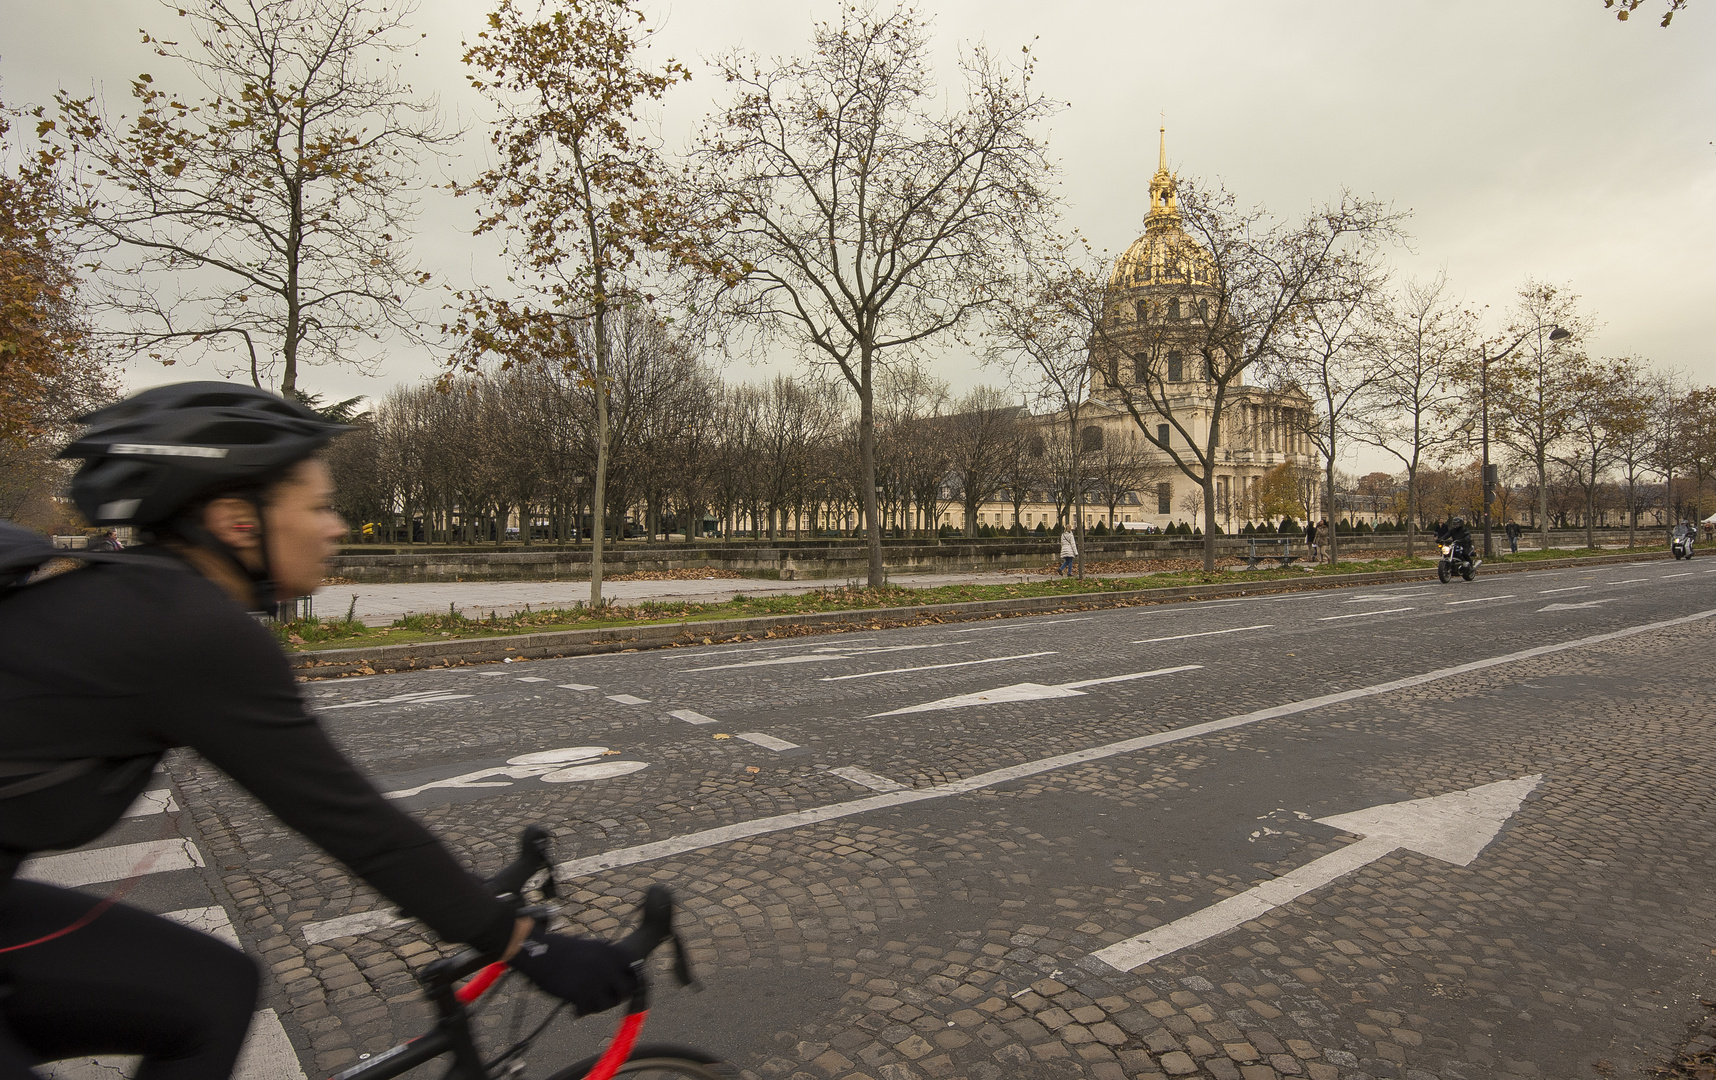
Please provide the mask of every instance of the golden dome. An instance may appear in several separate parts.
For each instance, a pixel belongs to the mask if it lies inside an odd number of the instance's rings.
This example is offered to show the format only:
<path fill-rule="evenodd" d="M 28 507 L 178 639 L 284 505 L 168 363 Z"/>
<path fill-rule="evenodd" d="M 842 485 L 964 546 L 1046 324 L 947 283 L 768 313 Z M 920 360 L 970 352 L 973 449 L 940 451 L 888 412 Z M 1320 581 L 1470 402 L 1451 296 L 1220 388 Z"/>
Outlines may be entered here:
<path fill-rule="evenodd" d="M 1204 283 L 1211 279 L 1212 261 L 1205 250 L 1183 230 L 1177 203 L 1177 178 L 1167 169 L 1164 130 L 1160 131 L 1159 166 L 1149 185 L 1150 202 L 1145 234 L 1134 241 L 1115 263 L 1110 280 L 1111 286 L 1129 289 L 1153 285 Z"/>

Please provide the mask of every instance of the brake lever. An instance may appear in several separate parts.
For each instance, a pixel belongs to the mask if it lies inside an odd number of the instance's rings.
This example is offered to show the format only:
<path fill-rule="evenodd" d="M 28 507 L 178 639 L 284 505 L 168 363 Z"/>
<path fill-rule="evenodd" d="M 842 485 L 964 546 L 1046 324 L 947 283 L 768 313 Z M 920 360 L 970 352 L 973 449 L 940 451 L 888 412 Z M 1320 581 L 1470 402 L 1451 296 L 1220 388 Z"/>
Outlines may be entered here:
<path fill-rule="evenodd" d="M 702 984 L 695 979 L 691 971 L 686 950 L 680 935 L 676 931 L 670 935 L 674 950 L 674 960 L 673 967 L 675 978 L 682 987 L 687 987 L 699 992 L 703 989 Z"/>

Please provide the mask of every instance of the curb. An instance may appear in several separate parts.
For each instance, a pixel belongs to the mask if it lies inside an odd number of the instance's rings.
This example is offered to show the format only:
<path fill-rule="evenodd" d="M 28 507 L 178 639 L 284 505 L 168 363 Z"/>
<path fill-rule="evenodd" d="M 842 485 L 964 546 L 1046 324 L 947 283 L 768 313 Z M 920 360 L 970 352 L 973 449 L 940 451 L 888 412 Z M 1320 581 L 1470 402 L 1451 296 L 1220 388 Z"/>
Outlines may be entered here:
<path fill-rule="evenodd" d="M 532 659 L 575 656 L 848 631 L 903 624 L 914 625 L 1134 606 L 1145 604 L 1307 591 L 1343 586 L 1435 579 L 1434 565 L 1419 569 L 1365 572 L 1306 579 L 1280 579 L 1253 584 L 1229 583 L 1079 595 L 1041 597 L 829 612 L 812 615 L 779 615 L 503 636 L 473 639 L 287 653 L 289 663 L 302 679 L 321 679 Z M 1575 557 L 1520 564 L 1494 564 L 1491 574 L 1668 559 L 1666 551 L 1644 554 Z"/>

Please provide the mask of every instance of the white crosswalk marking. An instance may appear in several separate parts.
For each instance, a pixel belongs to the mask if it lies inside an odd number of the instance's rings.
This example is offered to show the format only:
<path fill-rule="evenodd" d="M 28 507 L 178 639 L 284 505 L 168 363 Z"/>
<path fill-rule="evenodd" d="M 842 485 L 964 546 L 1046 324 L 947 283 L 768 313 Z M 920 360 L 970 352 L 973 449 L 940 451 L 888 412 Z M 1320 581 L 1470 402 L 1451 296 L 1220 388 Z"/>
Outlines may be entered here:
<path fill-rule="evenodd" d="M 391 909 L 380 909 L 340 917 L 316 923 L 306 923 L 303 928 L 304 939 L 308 945 L 316 945 L 339 937 L 356 936 L 375 930 L 403 924 L 408 921 Z"/>
<path fill-rule="evenodd" d="M 96 850 L 78 851 L 32 859 L 24 863 L 18 875 L 30 880 L 69 888 L 120 880 L 135 876 L 205 866 L 200 853 L 188 839 L 176 838 L 122 845 Z"/>
<path fill-rule="evenodd" d="M 235 929 L 224 908 L 219 906 L 183 909 L 164 913 L 162 917 L 217 938 L 235 948 L 242 948 Z"/>
<path fill-rule="evenodd" d="M 141 817 L 166 812 L 173 812 L 180 809 L 171 791 L 163 789 L 142 792 L 136 800 L 122 815 L 126 818 Z"/>
<path fill-rule="evenodd" d="M 776 752 L 798 749 L 798 745 L 760 732 L 738 733 L 737 738 Z"/>

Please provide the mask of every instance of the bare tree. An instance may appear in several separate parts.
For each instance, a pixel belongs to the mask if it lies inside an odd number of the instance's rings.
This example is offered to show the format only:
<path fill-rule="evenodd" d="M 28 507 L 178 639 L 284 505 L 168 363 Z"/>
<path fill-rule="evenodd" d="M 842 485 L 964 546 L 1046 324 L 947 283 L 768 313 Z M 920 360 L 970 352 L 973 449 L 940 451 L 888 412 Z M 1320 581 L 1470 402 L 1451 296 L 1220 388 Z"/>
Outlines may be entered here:
<path fill-rule="evenodd" d="M 1336 506 L 1336 461 L 1348 438 L 1367 426 L 1367 414 L 1373 412 L 1373 392 L 1390 373 L 1385 362 L 1384 335 L 1380 308 L 1387 275 L 1376 263 L 1354 259 L 1338 277 L 1339 283 L 1305 304 L 1300 317 L 1281 340 L 1279 372 L 1289 384 L 1307 387 L 1316 408 L 1306 414 L 1305 435 L 1323 458 L 1330 525 L 1322 539 L 1331 567 L 1337 564 L 1339 511 Z"/>
<path fill-rule="evenodd" d="M 1107 432 L 1100 447 L 1085 452 L 1085 465 L 1091 481 L 1090 494 L 1107 508 L 1107 516 L 1111 528 L 1118 528 L 1117 508 L 1131 496 L 1137 495 L 1140 500 L 1155 497 L 1155 486 L 1172 475 L 1175 470 L 1138 437 L 1134 430 L 1121 433 Z"/>
<path fill-rule="evenodd" d="M 1575 384 L 1590 368 L 1589 360 L 1576 346 L 1569 348 L 1563 342 L 1585 337 L 1591 321 L 1578 311 L 1578 299 L 1564 287 L 1529 281 L 1518 292 L 1507 337 L 1514 338 L 1515 345 L 1490 365 L 1489 390 L 1493 420 L 1499 414 L 1499 428 L 1492 422 L 1492 437 L 1512 450 L 1536 472 L 1541 547 L 1548 548 L 1549 514 L 1549 468 L 1555 447 L 1569 434 L 1574 420 Z M 1467 389 L 1472 390 L 1479 371 L 1469 370 Z M 1486 344 L 1481 355 L 1490 355 Z"/>
<path fill-rule="evenodd" d="M 1427 283 L 1413 281 L 1403 287 L 1389 307 L 1381 357 L 1383 369 L 1369 396 L 1376 407 L 1361 414 L 1361 424 L 1353 434 L 1356 439 L 1385 450 L 1400 461 L 1406 472 L 1406 554 L 1414 555 L 1418 516 L 1418 472 L 1427 459 L 1469 436 L 1461 422 L 1466 408 L 1461 366 L 1469 359 L 1469 341 L 1475 336 L 1472 316 L 1449 295 L 1445 277 L 1439 276 Z"/>
<path fill-rule="evenodd" d="M 679 201 L 666 196 L 659 184 L 663 168 L 652 141 L 640 131 L 639 112 L 690 75 L 674 60 L 653 71 L 639 63 L 651 35 L 631 0 L 503 0 L 465 56 L 473 84 L 500 113 L 491 136 L 498 162 L 465 189 L 487 200 L 477 232 L 501 232 L 520 266 L 511 279 L 527 291 L 516 299 L 476 289 L 461 295 L 465 305 L 452 328 L 467 344 L 454 361 L 473 368 L 492 352 L 513 364 L 553 358 L 603 387 L 610 377 L 610 317 L 617 306 L 649 302 L 633 280 L 651 250 L 687 255 L 686 224 Z M 599 520 L 609 507 L 609 394 L 595 394 L 596 450 L 592 503 Z M 605 530 L 599 525 L 592 532 L 591 605 L 600 604 Z"/>
<path fill-rule="evenodd" d="M 1591 366 L 1575 375 L 1568 387 L 1568 411 L 1570 420 L 1567 436 L 1552 451 L 1552 456 L 1574 477 L 1585 498 L 1586 547 L 1596 547 L 1594 534 L 1598 493 L 1605 471 L 1620 462 L 1622 448 L 1634 431 L 1644 430 L 1646 418 L 1642 403 L 1631 391 L 1637 377 L 1635 362 L 1629 357 Z"/>
<path fill-rule="evenodd" d="M 1004 390 L 979 385 L 954 404 L 952 414 L 940 425 L 938 434 L 946 441 L 951 475 L 964 509 L 966 536 L 975 536 L 979 506 L 999 494 L 1007 484 L 1010 463 L 1015 459 L 1017 449 L 1031 434 L 1021 420 L 1022 408 Z"/>
<path fill-rule="evenodd" d="M 869 528 L 870 582 L 884 583 L 876 482 L 875 388 L 878 364 L 959 328 L 1001 293 L 1011 258 L 1040 224 L 1050 200 L 1045 149 L 1034 128 L 1054 110 L 1032 87 L 1030 63 L 1010 69 L 977 45 L 962 56 L 963 105 L 940 111 L 930 69 L 930 42 L 926 26 L 911 9 L 843 5 L 839 24 L 818 24 L 809 54 L 765 67 L 753 56 L 731 55 L 720 66 L 738 96 L 700 141 L 692 157 L 695 198 L 710 220 L 725 220 L 715 247 L 724 266 L 741 268 L 723 296 L 726 311 L 768 335 L 787 336 L 817 361 L 837 367 L 857 399 L 862 500 Z"/>
<path fill-rule="evenodd" d="M 127 325 L 117 344 L 170 364 L 180 353 L 239 349 L 255 385 L 276 375 L 283 396 L 296 390 L 302 364 L 339 362 L 368 369 L 379 357 L 354 343 L 380 340 L 388 329 L 415 338 L 418 324 L 405 299 L 429 278 L 412 262 L 405 243 L 414 213 L 419 158 L 448 139 L 432 99 L 418 99 L 399 78 L 394 58 L 416 38 L 404 27 L 411 8 L 375 0 L 200 0 L 177 11 L 187 21 L 180 35 L 142 37 L 158 56 L 183 64 L 204 96 L 161 88 L 151 74 L 138 75 L 131 87 L 136 117 L 114 119 L 97 99 L 59 94 L 55 132 L 78 171 L 81 195 L 72 208 L 94 248 L 104 248 L 98 280 L 104 306 Z"/>

